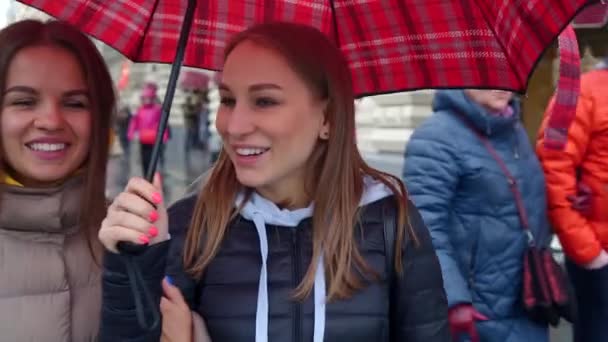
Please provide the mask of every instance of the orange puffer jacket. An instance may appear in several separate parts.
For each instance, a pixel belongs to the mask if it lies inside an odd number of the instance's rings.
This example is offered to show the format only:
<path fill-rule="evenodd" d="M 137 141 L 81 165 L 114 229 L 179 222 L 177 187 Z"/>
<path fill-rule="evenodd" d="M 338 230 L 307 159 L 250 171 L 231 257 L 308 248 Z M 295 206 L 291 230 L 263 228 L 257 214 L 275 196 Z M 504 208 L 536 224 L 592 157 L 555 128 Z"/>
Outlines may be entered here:
<path fill-rule="evenodd" d="M 588 263 L 598 255 L 602 249 L 608 250 L 608 68 L 585 73 L 581 78 L 581 93 L 577 104 L 576 116 L 569 130 L 566 148 L 562 151 L 550 150 L 543 147 L 543 132 L 547 122 L 547 114 L 541 128 L 537 145 L 537 151 L 545 172 L 548 192 L 549 212 L 551 221 L 567 256 L 579 264 Z M 573 209 L 567 197 L 576 194 L 577 182 L 582 182 L 592 188 L 591 210 L 585 215 Z M 552 106 L 550 103 L 547 113 L 551 111 Z"/>

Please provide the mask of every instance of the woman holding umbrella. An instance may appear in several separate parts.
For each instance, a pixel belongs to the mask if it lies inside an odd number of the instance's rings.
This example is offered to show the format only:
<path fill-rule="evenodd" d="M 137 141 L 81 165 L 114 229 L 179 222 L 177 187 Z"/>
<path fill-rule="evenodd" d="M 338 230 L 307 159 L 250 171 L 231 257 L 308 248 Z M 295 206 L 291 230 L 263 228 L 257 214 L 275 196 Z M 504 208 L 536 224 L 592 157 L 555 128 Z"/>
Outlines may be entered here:
<path fill-rule="evenodd" d="M 399 180 L 369 167 L 359 155 L 354 138 L 354 100 L 352 83 L 345 59 L 336 47 L 320 32 L 310 27 L 284 23 L 257 25 L 237 35 L 227 47 L 221 85 L 221 105 L 215 122 L 224 142 L 222 153 L 200 193 L 183 199 L 165 212 L 158 180 L 153 184 L 134 178 L 111 206 L 99 234 L 101 240 L 108 250 L 104 264 L 104 296 L 101 333 L 102 341 L 157 341 L 161 333 L 160 327 L 146 332 L 138 326 L 124 262 L 127 256 L 115 253 L 117 241 L 149 245 L 142 254 L 132 259 L 142 271 L 153 302 L 159 303 L 163 314 L 181 307 L 185 319 L 163 322 L 162 334 L 173 340 L 192 341 L 192 321 L 204 317 L 212 341 L 448 341 L 447 304 L 438 262 L 425 226 Z M 158 234 L 152 239 L 147 238 L 152 230 Z"/>
<path fill-rule="evenodd" d="M 93 341 L 97 338 L 101 300 L 101 258 L 103 249 L 96 237 L 106 210 L 104 193 L 111 124 L 115 98 L 110 75 L 100 54 L 88 37 L 66 23 L 54 21 L 46 23 L 29 20 L 15 23 L 0 30 L 0 255 L 0 329 L 3 341 Z"/>

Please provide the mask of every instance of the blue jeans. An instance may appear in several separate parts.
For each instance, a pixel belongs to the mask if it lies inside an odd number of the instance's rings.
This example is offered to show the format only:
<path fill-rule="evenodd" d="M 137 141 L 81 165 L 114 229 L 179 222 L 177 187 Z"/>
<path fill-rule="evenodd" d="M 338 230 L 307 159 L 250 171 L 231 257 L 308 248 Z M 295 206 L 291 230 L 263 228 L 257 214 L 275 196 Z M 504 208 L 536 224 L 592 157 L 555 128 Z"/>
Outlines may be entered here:
<path fill-rule="evenodd" d="M 595 270 L 588 270 L 583 268 L 568 259 L 566 263 L 569 276 L 575 292 L 577 303 L 577 317 L 574 327 L 574 342 L 604 342 L 608 340 L 608 266 Z"/>

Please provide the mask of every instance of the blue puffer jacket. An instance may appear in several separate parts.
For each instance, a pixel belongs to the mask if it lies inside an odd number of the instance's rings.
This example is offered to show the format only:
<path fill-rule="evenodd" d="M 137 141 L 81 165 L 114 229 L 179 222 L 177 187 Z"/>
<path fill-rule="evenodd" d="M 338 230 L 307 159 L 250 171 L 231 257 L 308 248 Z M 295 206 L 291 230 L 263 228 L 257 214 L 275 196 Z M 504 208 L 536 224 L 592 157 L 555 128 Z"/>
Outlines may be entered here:
<path fill-rule="evenodd" d="M 403 176 L 412 200 L 419 209 L 427 226 L 430 230 L 443 273 L 445 287 L 450 307 L 462 303 L 472 303 L 477 310 L 489 317 L 490 321 L 478 322 L 478 331 L 483 342 L 539 342 L 548 341 L 547 329 L 528 320 L 521 306 L 522 265 L 527 240 L 521 226 L 515 201 L 507 180 L 498 165 L 475 134 L 461 120 L 456 113 L 462 113 L 480 130 L 484 132 L 519 184 L 533 234 L 539 244 L 548 245 L 550 238 L 550 230 L 546 212 L 545 185 L 543 172 L 519 119 L 519 105 L 514 101 L 515 116 L 508 118 L 487 115 L 483 108 L 469 99 L 462 90 L 437 91 L 433 107 L 434 114 L 415 131 L 406 149 Z"/>

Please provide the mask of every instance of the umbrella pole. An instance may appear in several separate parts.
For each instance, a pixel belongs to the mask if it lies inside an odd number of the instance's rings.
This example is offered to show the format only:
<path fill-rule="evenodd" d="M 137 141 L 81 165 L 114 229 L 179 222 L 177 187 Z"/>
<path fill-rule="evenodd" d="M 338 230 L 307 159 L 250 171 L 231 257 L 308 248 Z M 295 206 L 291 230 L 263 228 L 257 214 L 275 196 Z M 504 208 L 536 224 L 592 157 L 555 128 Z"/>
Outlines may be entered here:
<path fill-rule="evenodd" d="M 170 112 L 175 92 L 179 74 L 183 61 L 187 44 L 188 37 L 192 26 L 196 4 L 196 0 L 188 0 L 188 4 L 182 25 L 176 53 L 174 61 L 172 65 L 167 88 L 163 101 L 161 118 L 149 165 L 146 171 L 146 179 L 151 182 L 157 166 L 165 131 L 167 127 Z"/>
<path fill-rule="evenodd" d="M 179 73 L 183 60 L 190 30 L 193 22 L 196 0 L 188 0 L 187 8 L 181 30 L 174 62 L 172 66 L 166 93 L 163 102 L 161 120 L 159 125 L 150 163 L 146 172 L 146 179 L 151 182 L 157 165 L 161 147 L 163 143 L 163 138 L 167 125 Z M 152 323 L 148 326 L 145 321 L 144 308 L 140 298 L 138 304 L 136 304 L 136 311 L 140 325 L 147 331 L 152 329 L 158 325 L 159 319 L 158 309 L 154 307 L 154 303 L 147 303 L 150 307 L 149 309 L 152 314 Z M 129 242 L 122 241 L 117 243 L 117 249 L 122 253 L 130 255 L 137 255 L 143 252 L 147 245 L 139 245 Z M 129 277 L 130 287 L 137 286 L 138 280 L 132 278 L 130 273 Z M 144 285 L 140 283 L 144 296 L 148 293 L 148 289 Z"/>
<path fill-rule="evenodd" d="M 157 132 L 156 138 L 149 166 L 146 172 L 146 179 L 151 182 L 157 166 L 164 135 L 166 129 L 179 74 L 184 57 L 188 38 L 193 21 L 196 4 L 196 0 L 188 0 L 188 4 L 182 25 L 175 58 L 172 67 L 166 92 L 163 101 L 161 118 Z M 136 304 L 136 313 L 139 325 L 146 331 L 150 331 L 156 328 L 160 321 L 160 314 L 151 299 L 148 289 L 141 279 L 141 274 L 139 268 L 130 263 L 129 280 L 131 289 L 132 289 Z M 137 255 L 143 252 L 147 245 L 139 245 L 129 242 L 122 241 L 117 244 L 117 248 L 121 253 L 129 255 Z M 146 305 L 149 305 L 148 311 L 152 316 L 152 321 L 149 325 L 146 321 Z M 139 298 L 138 287 L 143 296 Z"/>

